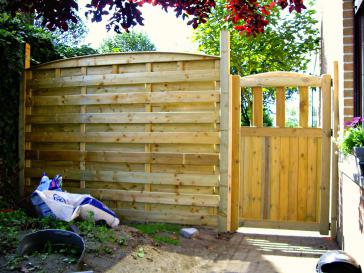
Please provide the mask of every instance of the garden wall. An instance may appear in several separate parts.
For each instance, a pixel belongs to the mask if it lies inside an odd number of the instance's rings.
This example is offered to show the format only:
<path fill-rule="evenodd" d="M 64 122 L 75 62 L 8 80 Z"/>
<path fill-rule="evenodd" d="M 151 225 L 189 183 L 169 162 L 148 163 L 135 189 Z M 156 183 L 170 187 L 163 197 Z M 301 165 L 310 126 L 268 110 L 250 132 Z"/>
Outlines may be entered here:
<path fill-rule="evenodd" d="M 82 57 L 48 63 L 32 68 L 27 74 L 25 98 L 25 153 L 24 188 L 27 193 L 34 191 L 44 170 L 49 177 L 59 173 L 64 177 L 64 189 L 73 193 L 88 193 L 103 201 L 120 215 L 131 220 L 160 221 L 217 226 L 218 221 L 220 170 L 220 59 L 216 57 L 189 54 L 161 53 L 116 54 Z"/>

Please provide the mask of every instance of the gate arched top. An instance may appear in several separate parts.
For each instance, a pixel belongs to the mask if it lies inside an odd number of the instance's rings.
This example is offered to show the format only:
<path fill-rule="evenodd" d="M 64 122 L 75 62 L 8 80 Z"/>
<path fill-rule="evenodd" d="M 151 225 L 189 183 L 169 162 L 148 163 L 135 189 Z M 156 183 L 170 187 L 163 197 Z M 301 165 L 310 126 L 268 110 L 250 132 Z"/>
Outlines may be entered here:
<path fill-rule="evenodd" d="M 240 83 L 242 87 L 271 87 L 292 86 L 302 86 L 321 87 L 322 83 L 322 78 L 317 76 L 309 75 L 293 72 L 276 71 L 274 72 L 270 72 L 247 76 L 240 79 Z"/>
<path fill-rule="evenodd" d="M 94 55 L 90 55 L 57 60 L 49 62 L 32 67 L 32 69 L 38 70 L 43 69 L 70 68 L 77 67 L 98 66 L 118 64 L 126 64 L 149 63 L 161 62 L 182 61 L 210 60 L 215 59 L 219 61 L 220 57 L 216 56 L 189 53 L 167 52 L 138 52 L 118 53 L 114 53 Z"/>

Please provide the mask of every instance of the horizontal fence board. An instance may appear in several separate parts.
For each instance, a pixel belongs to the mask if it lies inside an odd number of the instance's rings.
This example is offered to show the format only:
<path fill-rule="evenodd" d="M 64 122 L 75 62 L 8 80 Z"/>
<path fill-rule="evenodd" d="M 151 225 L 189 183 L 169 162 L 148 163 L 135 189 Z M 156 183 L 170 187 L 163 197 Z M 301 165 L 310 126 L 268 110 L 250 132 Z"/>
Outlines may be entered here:
<path fill-rule="evenodd" d="M 40 178 L 45 171 L 49 177 L 53 176 L 61 172 L 64 179 L 94 181 L 101 181 L 119 183 L 117 182 L 127 183 L 165 185 L 194 186 L 212 186 L 210 187 L 218 186 L 219 180 L 219 174 L 188 174 L 166 173 L 151 173 L 137 172 L 115 171 L 111 171 L 85 170 L 83 171 L 75 169 L 49 168 L 28 168 L 26 171 L 26 177 Z"/>
<path fill-rule="evenodd" d="M 60 68 L 68 68 L 90 66 L 115 65 L 118 65 L 140 63 L 155 63 L 162 62 L 185 61 L 214 60 L 219 60 L 220 58 L 216 56 L 212 56 L 196 54 L 186 53 L 160 52 L 134 52 L 132 53 L 115 53 L 91 56 L 77 57 L 59 61 L 55 61 L 40 65 L 33 68 L 35 70 L 51 69 Z"/>
<path fill-rule="evenodd" d="M 74 189 L 79 193 L 85 193 L 90 194 L 96 198 L 104 200 L 119 201 L 139 202 L 146 203 L 167 204 L 171 204 L 192 206 L 196 206 L 217 207 L 219 202 L 219 195 L 190 194 L 163 193 L 161 192 L 130 191 L 119 190 L 97 189 L 89 189 Z"/>
<path fill-rule="evenodd" d="M 171 143 L 176 144 L 180 143 L 203 144 L 219 144 L 220 136 L 220 132 L 202 132 L 200 133 L 184 132 L 173 133 L 169 132 L 131 132 L 119 133 L 113 132 L 91 133 L 84 133 L 86 134 L 76 133 L 36 133 L 26 133 L 26 141 L 37 142 L 80 142 L 91 143 L 89 142 L 98 143 Z"/>
<path fill-rule="evenodd" d="M 47 106 L 89 105 L 118 104 L 132 104 L 155 103 L 184 103 L 207 102 L 219 102 L 220 98 L 220 93 L 217 91 L 170 91 L 166 92 L 134 92 L 122 93 L 106 94 L 108 93 L 100 94 L 74 95 L 50 96 L 34 96 L 31 103 L 29 101 L 27 105 L 40 106 Z"/>
<path fill-rule="evenodd" d="M 33 124 L 69 124 L 78 123 L 93 124 L 106 123 L 115 124 L 158 123 L 172 123 L 176 124 L 181 123 L 219 123 L 219 113 L 209 111 L 207 112 L 136 112 L 114 113 L 95 113 L 61 114 L 52 114 L 51 112 L 47 115 L 34 115 L 26 117 L 27 122 Z"/>
<path fill-rule="evenodd" d="M 123 162 L 132 163 L 165 164 L 175 164 L 198 165 L 219 165 L 219 154 L 205 153 L 165 153 L 131 152 L 127 153 L 123 152 L 108 151 L 100 152 L 86 152 L 68 150 L 60 151 L 27 151 L 26 153 L 26 158 L 34 160 L 63 161 L 71 160 L 74 161 L 83 161 L 106 162 L 114 162 L 119 163 Z"/>
<path fill-rule="evenodd" d="M 322 129 L 320 128 L 283 128 L 265 127 L 261 128 L 253 127 L 241 127 L 241 136 L 274 136 L 281 137 L 279 136 L 292 137 L 297 137 L 301 136 L 314 137 L 321 138 L 322 136 Z"/>
<path fill-rule="evenodd" d="M 147 211 L 127 209 L 121 209 L 115 208 L 117 209 L 113 209 L 116 213 L 127 220 L 145 222 L 162 222 L 177 223 L 181 223 L 189 225 L 196 225 L 217 226 L 217 217 L 214 215 L 198 214 L 196 213 L 182 214 L 176 210 L 176 213 L 170 212 L 163 212 Z"/>
<path fill-rule="evenodd" d="M 128 73 L 124 74 L 115 74 L 95 75 L 77 76 L 58 78 L 54 78 L 38 80 L 34 80 L 30 82 L 30 87 L 34 89 L 66 87 L 83 86 L 96 86 L 132 84 L 147 83 L 172 82 L 181 82 L 206 81 L 215 81 L 219 80 L 219 70 L 197 70 L 193 71 L 173 71 L 151 72 Z"/>

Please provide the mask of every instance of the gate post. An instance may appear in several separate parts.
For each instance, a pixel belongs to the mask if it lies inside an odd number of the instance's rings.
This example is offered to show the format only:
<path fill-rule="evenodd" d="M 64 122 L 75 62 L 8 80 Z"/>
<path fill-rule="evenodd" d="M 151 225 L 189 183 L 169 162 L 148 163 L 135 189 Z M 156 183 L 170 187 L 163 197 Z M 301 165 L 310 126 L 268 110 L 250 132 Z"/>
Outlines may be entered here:
<path fill-rule="evenodd" d="M 331 82 L 331 75 L 322 75 L 321 80 L 321 90 L 322 112 L 322 159 L 321 182 L 320 193 L 321 197 L 320 214 L 320 234 L 327 235 L 329 231 L 329 212 L 330 208 L 329 204 L 330 200 L 330 170 L 331 148 Z"/>
<path fill-rule="evenodd" d="M 239 209 L 240 177 L 240 136 L 241 114 L 241 97 L 240 76 L 234 75 L 230 75 L 229 111 L 229 119 L 230 123 L 229 130 L 229 168 L 228 175 L 230 182 L 229 192 L 230 220 L 230 231 L 236 231 L 239 227 Z"/>

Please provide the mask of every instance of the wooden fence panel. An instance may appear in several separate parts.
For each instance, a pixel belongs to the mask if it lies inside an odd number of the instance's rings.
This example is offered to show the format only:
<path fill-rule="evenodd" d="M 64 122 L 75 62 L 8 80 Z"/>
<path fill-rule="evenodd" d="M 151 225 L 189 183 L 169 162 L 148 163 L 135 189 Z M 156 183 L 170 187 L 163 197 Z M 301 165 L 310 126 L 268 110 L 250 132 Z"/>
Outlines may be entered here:
<path fill-rule="evenodd" d="M 48 63 L 32 68 L 27 84 L 28 89 L 25 101 L 26 112 L 25 187 L 26 192 L 32 192 L 44 170 L 50 177 L 60 172 L 64 179 L 64 188 L 70 192 L 89 193 L 103 201 L 122 216 L 131 220 L 161 221 L 190 224 L 218 225 L 218 210 L 220 203 L 220 58 L 190 54 L 156 53 L 137 53 L 104 55 L 76 58 Z"/>

